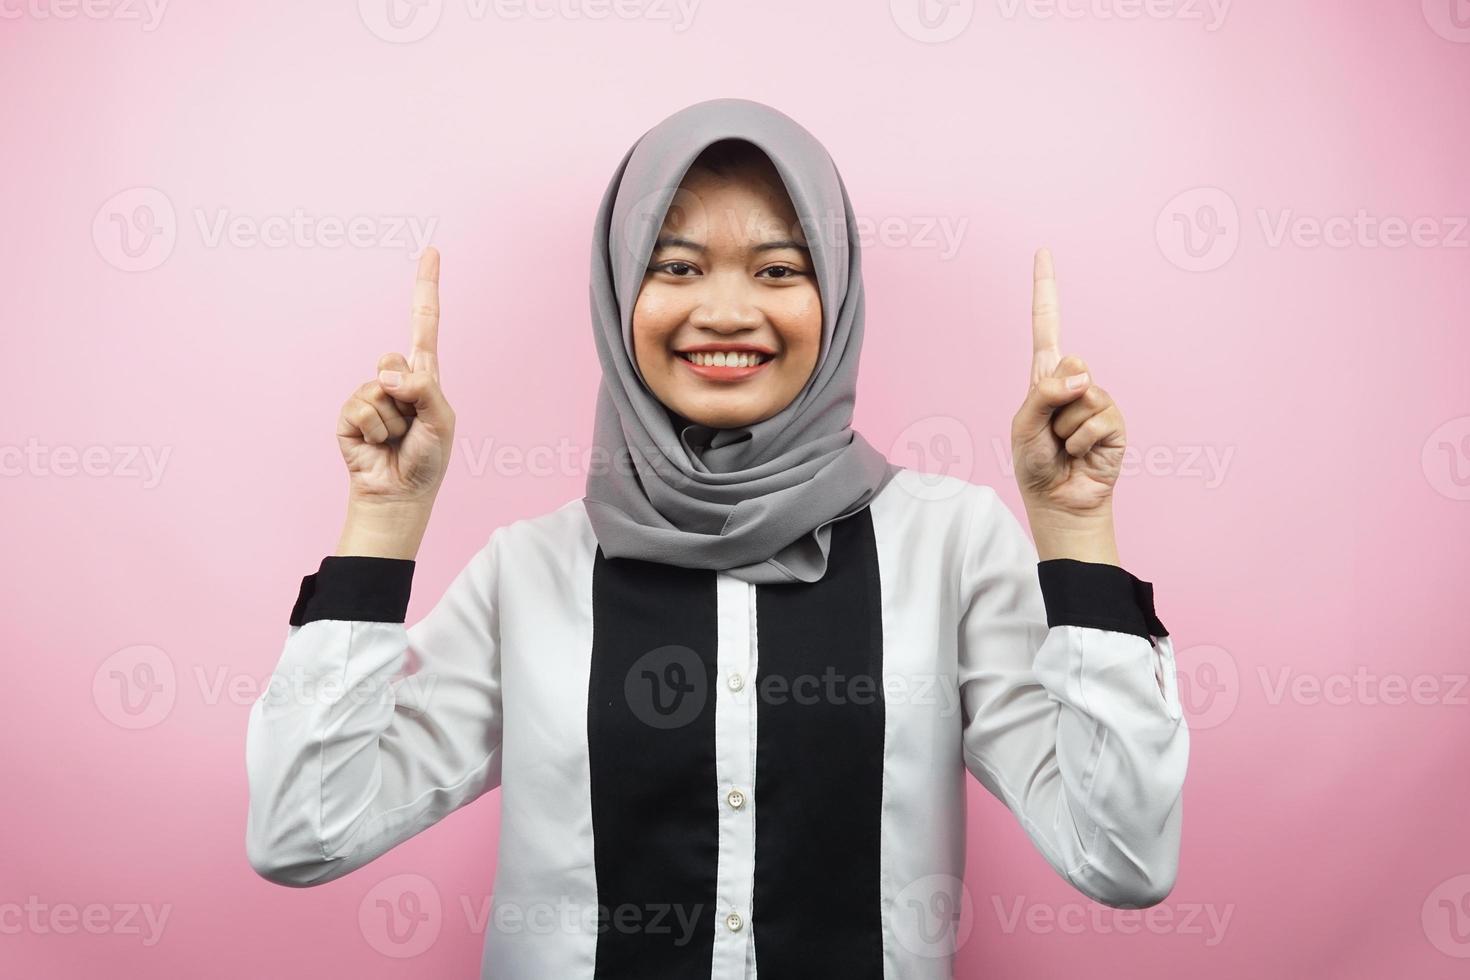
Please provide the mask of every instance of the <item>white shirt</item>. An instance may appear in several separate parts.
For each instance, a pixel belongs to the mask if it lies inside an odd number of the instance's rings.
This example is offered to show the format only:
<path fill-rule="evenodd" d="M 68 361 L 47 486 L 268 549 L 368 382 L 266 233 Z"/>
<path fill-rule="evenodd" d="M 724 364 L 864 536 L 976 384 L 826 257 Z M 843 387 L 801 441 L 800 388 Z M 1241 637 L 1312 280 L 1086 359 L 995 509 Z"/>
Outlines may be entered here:
<path fill-rule="evenodd" d="M 1163 900 L 1176 879 L 1189 736 L 1178 697 L 1172 641 L 1153 612 L 1152 586 L 1116 566 L 1060 559 L 1039 563 L 1033 543 L 992 487 L 904 470 L 858 514 L 834 524 L 829 568 L 821 583 L 755 586 L 725 574 L 602 556 L 580 499 L 495 530 L 422 621 L 404 626 L 413 561 L 331 556 L 303 582 L 272 683 L 251 708 L 246 751 L 250 796 L 246 846 L 251 866 L 270 881 L 301 887 L 341 878 L 498 786 L 503 819 L 481 976 L 504 980 L 843 976 L 844 980 L 950 978 L 964 866 L 966 771 L 1013 812 L 1042 857 L 1081 893 L 1108 906 L 1144 907 Z"/>

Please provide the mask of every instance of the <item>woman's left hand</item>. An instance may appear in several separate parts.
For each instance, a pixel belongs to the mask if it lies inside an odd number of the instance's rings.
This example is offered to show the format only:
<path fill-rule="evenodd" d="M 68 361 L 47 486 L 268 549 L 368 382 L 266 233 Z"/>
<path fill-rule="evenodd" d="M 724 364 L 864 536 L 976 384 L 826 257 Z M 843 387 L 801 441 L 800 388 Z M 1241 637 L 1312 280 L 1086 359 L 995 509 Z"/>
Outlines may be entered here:
<path fill-rule="evenodd" d="M 1052 257 L 1043 247 L 1034 258 L 1033 307 L 1033 359 L 1029 392 L 1013 420 L 1011 436 L 1015 475 L 1035 533 L 1039 519 L 1049 527 L 1106 528 L 1110 534 L 1112 523 L 1111 498 L 1121 468 L 1126 442 L 1123 414 L 1108 393 L 1092 381 L 1085 362 L 1075 355 L 1061 356 L 1057 294 Z"/>

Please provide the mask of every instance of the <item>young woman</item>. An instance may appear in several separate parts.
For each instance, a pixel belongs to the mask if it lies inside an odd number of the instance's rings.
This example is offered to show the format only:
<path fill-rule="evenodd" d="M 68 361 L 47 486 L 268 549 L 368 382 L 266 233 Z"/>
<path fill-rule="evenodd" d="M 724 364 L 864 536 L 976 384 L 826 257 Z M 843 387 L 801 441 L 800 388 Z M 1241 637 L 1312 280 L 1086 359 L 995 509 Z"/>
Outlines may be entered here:
<path fill-rule="evenodd" d="M 593 332 L 603 372 L 586 496 L 495 530 L 423 620 L 404 624 L 415 555 L 450 454 L 455 418 L 438 383 L 438 255 L 430 249 L 419 266 L 410 356 L 389 353 L 344 406 L 337 431 L 350 476 L 350 513 L 336 553 L 303 579 L 275 679 L 250 714 L 248 858 L 271 881 L 302 887 L 341 878 L 492 789 L 502 787 L 502 824 L 482 975 L 503 980 L 623 978 L 947 978 L 968 910 L 963 886 L 966 771 L 1010 809 L 1047 862 L 1086 896 L 1112 907 L 1157 904 L 1175 882 L 1189 736 L 1179 706 L 1171 640 L 1153 610 L 1151 586 L 1118 566 L 1110 504 L 1124 443 L 1121 413 L 1076 357 L 1060 357 L 1051 259 L 1037 253 L 1031 386 L 1011 426 L 1017 474 L 1035 544 L 992 488 L 895 467 L 850 427 L 865 311 L 854 214 L 836 167 L 812 134 L 763 104 L 724 98 L 684 108 L 640 137 L 617 168 L 596 216 L 591 282 Z"/>

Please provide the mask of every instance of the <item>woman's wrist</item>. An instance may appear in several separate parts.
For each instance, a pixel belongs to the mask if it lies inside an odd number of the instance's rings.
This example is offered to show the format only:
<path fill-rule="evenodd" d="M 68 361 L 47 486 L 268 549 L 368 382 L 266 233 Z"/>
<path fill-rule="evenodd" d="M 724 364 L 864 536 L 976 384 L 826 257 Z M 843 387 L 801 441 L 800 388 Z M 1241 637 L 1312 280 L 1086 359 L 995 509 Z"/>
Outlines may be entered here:
<path fill-rule="evenodd" d="M 1107 508 L 1095 514 L 1083 515 L 1056 512 L 1027 505 L 1027 513 L 1039 561 L 1064 558 L 1115 565 L 1121 565 L 1118 553 L 1111 508 Z"/>
<path fill-rule="evenodd" d="M 404 503 L 378 503 L 354 500 L 349 502 L 348 511 L 336 551 L 337 556 L 355 556 L 415 559 L 429 521 L 432 504 Z"/>

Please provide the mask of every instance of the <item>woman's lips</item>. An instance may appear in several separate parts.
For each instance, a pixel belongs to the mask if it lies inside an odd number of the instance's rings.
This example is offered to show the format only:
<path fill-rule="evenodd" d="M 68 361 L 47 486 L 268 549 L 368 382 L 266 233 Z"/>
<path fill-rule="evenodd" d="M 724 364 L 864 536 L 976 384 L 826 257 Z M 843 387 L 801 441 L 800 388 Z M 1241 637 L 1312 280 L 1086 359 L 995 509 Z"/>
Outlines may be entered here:
<path fill-rule="evenodd" d="M 743 380 L 752 376 L 761 371 L 773 361 L 773 357 L 752 366 L 741 367 L 704 365 L 696 364 L 681 355 L 676 355 L 676 359 L 686 367 L 699 376 L 708 380 L 726 382 Z"/>

